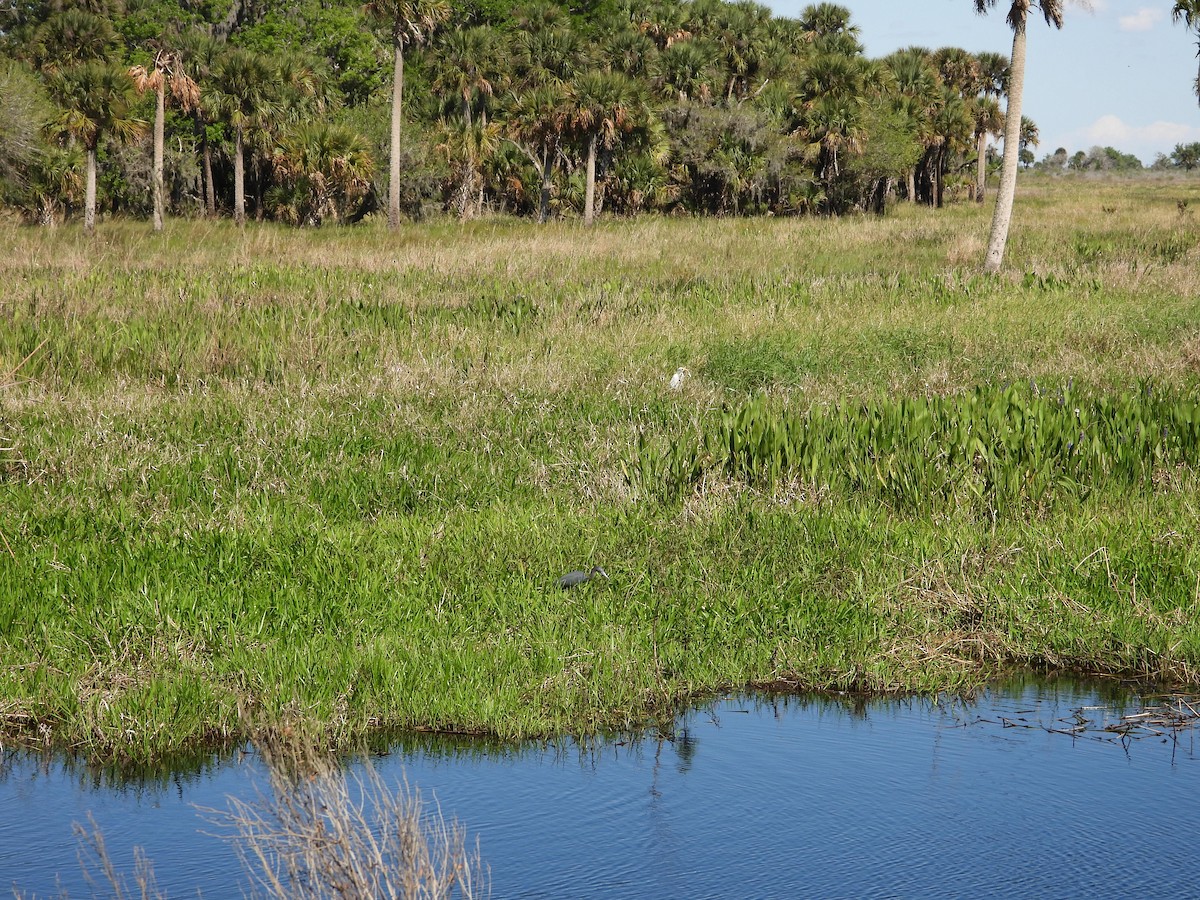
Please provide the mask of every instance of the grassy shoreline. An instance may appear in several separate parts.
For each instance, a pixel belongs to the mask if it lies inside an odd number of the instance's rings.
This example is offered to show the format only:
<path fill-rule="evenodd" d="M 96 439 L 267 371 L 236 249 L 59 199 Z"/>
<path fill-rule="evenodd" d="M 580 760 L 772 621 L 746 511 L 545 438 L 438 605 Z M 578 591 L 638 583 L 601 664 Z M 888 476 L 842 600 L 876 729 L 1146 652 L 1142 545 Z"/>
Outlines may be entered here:
<path fill-rule="evenodd" d="M 139 223 L 105 222 L 94 245 L 73 232 L 0 227 L 15 252 L 0 262 L 0 374 L 40 348 L 0 395 L 0 523 L 14 553 L 0 555 L 0 731 L 105 758 L 141 760 L 244 735 L 244 721 L 288 721 L 337 742 L 382 729 L 442 729 L 517 738 L 641 726 L 696 695 L 754 684 L 880 691 L 959 690 L 1013 669 L 1073 669 L 1200 686 L 1200 502 L 1191 465 L 1156 472 L 1153 480 L 991 514 L 952 505 L 916 514 L 796 478 L 766 486 L 709 476 L 678 502 L 644 496 L 624 477 L 639 436 L 685 442 L 759 392 L 779 409 L 960 393 L 1032 380 L 1119 397 L 1146 379 L 1193 398 L 1200 383 L 1200 242 L 1190 209 L 1200 208 L 1200 185 L 1189 180 L 1031 183 L 1022 192 L 1007 275 L 980 277 L 986 209 L 901 210 L 887 220 L 612 222 L 592 230 L 504 221 L 413 226 L 395 237 L 373 228 L 309 232 L 174 221 L 160 239 Z M 601 562 L 613 579 L 565 594 L 552 589 L 562 571 Z M 677 394 L 666 381 L 679 364 L 693 371 Z"/>

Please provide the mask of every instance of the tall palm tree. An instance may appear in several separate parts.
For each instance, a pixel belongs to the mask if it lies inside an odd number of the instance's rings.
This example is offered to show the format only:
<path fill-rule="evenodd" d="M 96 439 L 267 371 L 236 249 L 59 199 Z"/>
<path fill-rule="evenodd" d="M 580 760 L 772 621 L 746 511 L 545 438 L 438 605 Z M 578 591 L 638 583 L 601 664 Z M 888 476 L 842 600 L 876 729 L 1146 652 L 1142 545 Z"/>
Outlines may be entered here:
<path fill-rule="evenodd" d="M 977 160 L 976 182 L 974 196 L 976 202 L 983 203 L 986 187 L 986 151 L 988 135 L 1001 135 L 1004 125 L 1004 116 L 996 99 L 986 96 L 974 99 L 971 109 L 974 124 L 974 133 L 976 142 Z"/>
<path fill-rule="evenodd" d="M 979 65 L 982 99 L 978 101 L 975 112 L 978 144 L 976 202 L 983 202 L 986 190 L 986 139 L 988 133 L 1000 137 L 1004 126 L 1003 114 L 998 104 L 999 97 L 1007 95 L 1010 75 L 1010 61 L 1004 54 L 986 51 L 976 55 Z M 979 128 L 988 127 L 987 131 L 980 136 Z"/>
<path fill-rule="evenodd" d="M 984 268 L 988 272 L 997 272 L 1002 265 L 1012 214 L 1019 158 L 1022 101 L 1027 39 L 1026 27 L 1029 10 L 1035 6 L 1040 9 L 1047 24 L 1062 28 L 1064 0 L 1011 0 L 1007 21 L 1013 32 L 1013 41 L 1010 68 L 1009 96 L 1006 117 L 1002 174 Z M 973 0 L 977 13 L 984 14 L 996 4 L 997 0 Z"/>
<path fill-rule="evenodd" d="M 96 213 L 96 153 L 102 138 L 109 134 L 121 140 L 133 140 L 143 133 L 146 124 L 133 116 L 134 88 L 125 71 L 100 61 L 91 61 L 50 73 L 47 79 L 47 90 L 62 110 L 53 126 L 58 132 L 83 144 L 86 154 L 85 208 L 84 229 L 89 235 L 94 232 Z"/>
<path fill-rule="evenodd" d="M 188 112 L 199 104 L 200 97 L 198 85 L 177 67 L 176 57 L 168 51 L 158 50 L 149 69 L 141 65 L 137 65 L 128 70 L 138 94 L 153 90 L 156 98 L 156 110 L 153 131 L 153 170 L 152 175 L 153 211 L 153 230 L 160 233 L 164 226 L 164 188 L 163 181 L 164 159 L 164 131 L 166 96 L 168 85 L 172 96 L 184 111 Z"/>
<path fill-rule="evenodd" d="M 911 124 L 912 133 L 927 151 L 937 140 L 934 129 L 934 117 L 943 98 L 938 74 L 933 65 L 931 53 L 919 47 L 910 47 L 893 53 L 884 60 L 884 64 L 891 73 L 898 96 L 894 102 L 895 109 Z M 908 169 L 906 189 L 909 202 L 916 203 L 918 199 L 916 180 L 918 164 Z"/>
<path fill-rule="evenodd" d="M 1193 29 L 1196 33 L 1198 50 L 1197 56 L 1200 60 L 1200 0 L 1177 0 L 1172 11 L 1173 21 L 1178 22 L 1182 20 L 1188 28 Z M 1195 82 L 1195 91 L 1200 102 L 1200 71 Z"/>
<path fill-rule="evenodd" d="M 585 139 L 587 150 L 584 225 L 593 224 L 597 154 L 600 147 L 613 148 L 621 134 L 632 131 L 640 117 L 642 102 L 636 83 L 620 73 L 589 71 L 577 77 L 570 87 L 565 112 L 568 124 Z"/>
<path fill-rule="evenodd" d="M 191 107 L 194 131 L 200 147 L 205 213 L 210 218 L 216 216 L 216 202 L 212 160 L 212 143 L 208 130 L 217 123 L 210 104 L 203 102 L 205 93 L 211 86 L 218 62 L 225 51 L 225 46 L 205 31 L 196 28 L 183 33 L 176 41 L 175 54 L 179 61 L 178 65 L 184 68 L 199 90 L 201 101 Z"/>
<path fill-rule="evenodd" d="M 400 191 L 400 148 L 402 103 L 404 79 L 404 50 L 410 45 L 424 43 L 437 28 L 451 16 L 451 7 L 448 0 L 369 0 L 365 8 L 370 15 L 390 26 L 394 60 L 390 138 L 388 227 L 393 230 L 399 227 Z"/>
<path fill-rule="evenodd" d="M 239 227 L 245 225 L 245 146 L 247 130 L 267 118 L 273 109 L 278 75 L 276 68 L 267 57 L 247 50 L 233 49 L 218 61 L 214 74 L 214 84 L 209 96 L 214 107 L 234 130 L 235 143 L 234 164 L 234 218 Z"/>

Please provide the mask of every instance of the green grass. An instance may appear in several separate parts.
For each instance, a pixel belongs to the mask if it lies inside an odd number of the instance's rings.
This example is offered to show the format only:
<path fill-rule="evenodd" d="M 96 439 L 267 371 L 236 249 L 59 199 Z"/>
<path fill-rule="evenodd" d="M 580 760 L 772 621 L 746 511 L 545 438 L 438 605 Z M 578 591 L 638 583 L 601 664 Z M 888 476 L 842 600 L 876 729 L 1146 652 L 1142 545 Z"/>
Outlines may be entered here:
<path fill-rule="evenodd" d="M 1188 207 L 1200 208 L 1195 179 L 1123 181 L 1032 180 L 1023 187 L 1005 276 L 978 274 L 989 211 L 963 205 L 938 212 L 903 208 L 885 220 L 631 221 L 581 228 L 507 221 L 316 231 L 174 222 L 158 237 L 144 223 L 103 222 L 93 243 L 74 230 L 2 229 L 12 252 L 0 265 L 0 471 L 0 609 L 0 723 L 9 734 L 112 759 L 143 760 L 245 736 L 246 721 L 288 721 L 341 741 L 384 729 L 441 729 L 516 738 L 640 726 L 707 692 L 753 685 L 885 691 L 960 690 L 1012 669 L 1075 669 L 1200 687 L 1200 563 L 1195 455 L 1166 448 L 1112 478 L 1115 438 L 1083 469 L 1049 429 L 991 464 L 1014 478 L 1003 503 L 973 501 L 971 456 L 950 457 L 943 432 L 909 436 L 906 409 L 954 410 L 970 395 L 995 406 L 1011 384 L 1063 388 L 1158 422 L 1136 399 L 1147 381 L 1172 409 L 1187 409 L 1200 385 L 1200 244 Z M 845 451 L 816 474 L 782 467 L 765 479 L 707 458 L 680 491 L 649 491 L 637 474 L 639 446 L 693 451 L 752 401 L 767 414 L 826 423 Z M 880 436 L 836 417 L 864 407 L 892 416 L 892 478 L 939 477 L 937 491 L 856 489 L 837 459 L 877 460 Z M 601 562 L 612 578 L 565 594 L 553 588 L 560 573 Z M 666 383 L 679 364 L 693 372 L 677 394 Z"/>

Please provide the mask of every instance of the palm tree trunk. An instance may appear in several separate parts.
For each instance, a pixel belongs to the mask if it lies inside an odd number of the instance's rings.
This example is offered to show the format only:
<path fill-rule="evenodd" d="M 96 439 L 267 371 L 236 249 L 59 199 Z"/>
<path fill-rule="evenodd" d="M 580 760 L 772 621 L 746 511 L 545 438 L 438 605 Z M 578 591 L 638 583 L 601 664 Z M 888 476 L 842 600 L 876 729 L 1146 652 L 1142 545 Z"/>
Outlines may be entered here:
<path fill-rule="evenodd" d="M 586 182 L 584 224 L 589 227 L 593 222 L 595 186 L 596 162 L 598 135 L 593 134 L 589 143 L 586 172 Z"/>
<path fill-rule="evenodd" d="M 992 273 L 999 271 L 1002 264 L 1012 215 L 1018 169 L 1022 98 L 1026 51 L 1026 23 L 1023 18 L 1014 28 L 1014 33 L 1010 71 L 1010 83 L 1006 115 L 1003 162 L 1000 183 L 984 268 L 985 272 Z"/>
<path fill-rule="evenodd" d="M 94 234 L 96 215 L 96 149 L 88 146 L 86 153 L 85 209 L 84 214 L 84 232 L 89 235 Z"/>
<path fill-rule="evenodd" d="M 389 169 L 389 187 L 388 228 L 394 230 L 399 228 L 400 194 L 400 158 L 401 118 L 404 72 L 403 47 L 398 30 L 393 36 L 394 58 L 393 89 L 391 111 L 391 123 Z"/>
<path fill-rule="evenodd" d="M 156 93 L 156 110 L 154 127 L 153 168 L 153 231 L 162 232 L 164 225 L 164 131 L 165 109 L 165 81 L 160 77 Z"/>
<path fill-rule="evenodd" d="M 244 136 L 243 127 L 239 125 L 236 129 L 235 144 L 234 169 L 235 190 L 234 213 L 235 221 L 239 227 L 243 227 L 245 223 L 244 154 Z"/>
<path fill-rule="evenodd" d="M 213 181 L 212 156 L 212 148 L 207 136 L 207 127 L 201 124 L 202 153 L 203 165 L 205 210 L 207 217 L 211 218 L 215 217 L 216 211 L 215 188 Z"/>
<path fill-rule="evenodd" d="M 934 209 L 942 207 L 942 198 L 941 179 L 943 164 L 944 149 L 945 145 L 943 143 L 935 152 L 932 160 L 931 171 L 931 193 L 930 204 Z"/>
<path fill-rule="evenodd" d="M 986 145 L 987 133 L 981 131 L 977 139 L 977 169 L 976 176 L 975 201 L 982 204 L 985 195 L 986 181 Z"/>
<path fill-rule="evenodd" d="M 539 224 L 544 224 L 548 218 L 551 189 L 551 183 L 549 175 L 550 159 L 549 149 L 543 148 L 542 166 L 539 173 L 541 182 L 539 197 L 539 211 L 538 220 Z"/>
<path fill-rule="evenodd" d="M 917 167 L 915 165 L 907 170 L 907 193 L 909 203 L 914 204 L 917 202 L 916 184 L 916 175 Z"/>

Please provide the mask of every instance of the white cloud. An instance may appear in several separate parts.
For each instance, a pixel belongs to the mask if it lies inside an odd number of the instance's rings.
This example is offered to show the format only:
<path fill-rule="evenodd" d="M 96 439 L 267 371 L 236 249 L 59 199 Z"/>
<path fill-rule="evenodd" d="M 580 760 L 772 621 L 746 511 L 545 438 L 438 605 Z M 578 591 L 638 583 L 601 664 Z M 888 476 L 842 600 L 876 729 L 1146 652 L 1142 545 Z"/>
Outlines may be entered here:
<path fill-rule="evenodd" d="M 1200 140 L 1200 126 L 1172 122 L 1158 121 L 1145 125 L 1131 125 L 1112 114 L 1101 117 L 1083 130 L 1083 135 L 1095 144 L 1116 146 L 1143 145 L 1152 145 L 1161 146 Z"/>
<path fill-rule="evenodd" d="M 1165 10 L 1160 8 L 1143 7 L 1133 14 L 1120 17 L 1118 21 L 1122 31 L 1147 31 L 1152 29 L 1161 21 L 1165 20 L 1167 14 Z"/>
<path fill-rule="evenodd" d="M 1096 146 L 1111 146 L 1121 151 L 1134 154 L 1148 166 L 1159 153 L 1169 154 L 1175 145 L 1200 141 L 1200 126 L 1161 120 L 1142 125 L 1129 124 L 1116 115 L 1109 114 L 1101 117 L 1085 127 L 1065 132 L 1047 133 L 1037 152 L 1051 153 L 1056 147 L 1065 147 L 1069 152 L 1086 151 Z"/>

